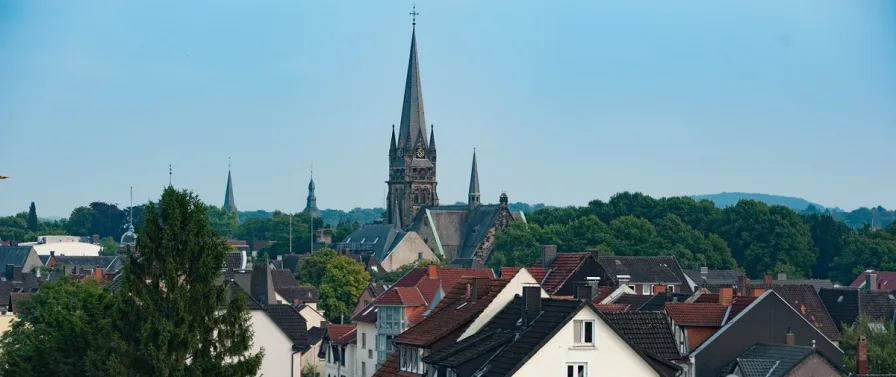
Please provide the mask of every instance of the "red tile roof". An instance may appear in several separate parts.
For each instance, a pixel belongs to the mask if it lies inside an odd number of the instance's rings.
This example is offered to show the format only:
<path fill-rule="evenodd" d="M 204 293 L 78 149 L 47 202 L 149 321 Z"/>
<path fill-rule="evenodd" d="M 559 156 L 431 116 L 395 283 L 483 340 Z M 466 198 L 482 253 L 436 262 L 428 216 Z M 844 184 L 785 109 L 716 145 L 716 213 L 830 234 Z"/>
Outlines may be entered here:
<path fill-rule="evenodd" d="M 694 302 L 695 303 L 719 303 L 720 298 L 719 294 L 708 293 L 704 293 L 699 296 Z"/>
<path fill-rule="evenodd" d="M 395 338 L 394 342 L 421 347 L 428 347 L 449 337 L 454 337 L 448 341 L 452 344 L 461 333 L 455 330 L 464 328 L 475 320 L 508 284 L 510 280 L 477 278 L 475 279 L 465 278 L 460 280 L 447 292 L 445 296 L 427 317 Z M 473 285 L 477 286 L 475 292 L 471 291 Z M 474 292 L 476 299 L 472 300 Z"/>
<path fill-rule="evenodd" d="M 615 289 L 611 287 L 599 287 L 598 290 L 598 294 L 592 298 L 592 304 L 597 305 L 611 294 Z"/>
<path fill-rule="evenodd" d="M 348 325 L 340 324 L 327 324 L 327 334 L 331 341 L 335 341 L 340 338 L 352 331 L 355 330 L 356 326 L 355 324 Z"/>
<path fill-rule="evenodd" d="M 567 280 L 578 268 L 585 259 L 589 256 L 594 256 L 589 252 L 576 252 L 574 253 L 559 253 L 551 264 L 549 271 L 542 281 L 542 286 L 548 294 L 553 296 L 563 285 Z M 540 258 L 533 266 L 533 269 L 542 265 Z"/>
<path fill-rule="evenodd" d="M 398 355 L 399 351 L 394 351 L 386 360 L 374 374 L 373 377 L 420 377 L 420 375 L 408 372 L 401 371 L 399 370 Z"/>
<path fill-rule="evenodd" d="M 719 327 L 721 327 L 727 309 L 725 306 L 715 303 L 670 303 L 665 304 L 663 310 L 666 311 L 676 324 L 680 326 Z"/>
<path fill-rule="evenodd" d="M 526 267 L 527 272 L 539 283 L 541 283 L 547 274 L 549 270 L 543 267 L 535 266 L 530 267 Z M 513 278 L 523 267 L 500 267 L 501 278 L 509 280 Z"/>
<path fill-rule="evenodd" d="M 598 311 L 603 312 L 623 312 L 628 311 L 630 305 L 624 304 L 596 304 L 595 307 Z"/>
<path fill-rule="evenodd" d="M 434 276 L 429 276 L 429 268 L 417 268 L 410 271 L 398 281 L 388 290 L 354 317 L 353 321 L 372 323 L 376 323 L 376 313 L 375 306 L 384 305 L 423 306 L 423 311 L 414 311 L 408 315 L 409 322 L 413 324 L 422 319 L 422 315 L 426 308 L 434 299 L 441 286 L 443 291 L 448 290 L 456 284 L 462 277 L 470 277 L 493 278 L 494 274 L 490 268 L 449 268 L 437 267 Z M 413 291 L 417 291 L 416 295 Z"/>
<path fill-rule="evenodd" d="M 880 290 L 896 290 L 896 271 L 876 271 L 877 276 L 877 280 Z M 865 283 L 866 279 L 866 273 L 862 272 L 850 285 L 852 287 L 860 287 Z"/>

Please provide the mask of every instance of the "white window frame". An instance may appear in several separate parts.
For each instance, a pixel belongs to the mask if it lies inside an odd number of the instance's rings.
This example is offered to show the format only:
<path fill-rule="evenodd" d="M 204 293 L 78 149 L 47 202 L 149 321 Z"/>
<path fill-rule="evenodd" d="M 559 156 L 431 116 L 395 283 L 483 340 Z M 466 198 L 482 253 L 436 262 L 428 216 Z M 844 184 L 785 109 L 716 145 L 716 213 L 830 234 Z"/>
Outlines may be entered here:
<path fill-rule="evenodd" d="M 573 326 L 574 336 L 573 341 L 575 345 L 580 346 L 586 345 L 587 346 L 594 346 L 596 342 L 596 329 L 596 320 L 573 320 Z M 590 334 L 591 342 L 585 342 L 586 336 L 588 330 L 586 324 L 590 324 Z"/>
<path fill-rule="evenodd" d="M 642 284 L 641 294 L 644 295 L 651 295 L 652 293 L 652 285 L 644 284 L 643 286 Z"/>
<path fill-rule="evenodd" d="M 392 341 L 397 335 L 385 334 L 378 334 L 377 337 L 377 363 L 378 365 L 382 364 L 395 349 Z"/>
<path fill-rule="evenodd" d="M 666 288 L 666 292 L 669 293 L 674 293 L 674 285 L 667 285 Z"/>
<path fill-rule="evenodd" d="M 400 357 L 399 368 L 400 371 L 408 372 L 418 374 L 426 374 L 426 366 L 422 361 L 423 353 L 421 349 L 415 347 L 401 346 L 399 348 L 399 359 Z"/>
<path fill-rule="evenodd" d="M 398 306 L 378 306 L 377 315 L 377 328 L 379 333 L 399 334 L 405 330 L 404 307 Z"/>
<path fill-rule="evenodd" d="M 565 376 L 570 377 L 588 377 L 588 372 L 587 363 L 566 363 L 565 368 Z M 583 371 L 581 376 L 576 372 Z"/>

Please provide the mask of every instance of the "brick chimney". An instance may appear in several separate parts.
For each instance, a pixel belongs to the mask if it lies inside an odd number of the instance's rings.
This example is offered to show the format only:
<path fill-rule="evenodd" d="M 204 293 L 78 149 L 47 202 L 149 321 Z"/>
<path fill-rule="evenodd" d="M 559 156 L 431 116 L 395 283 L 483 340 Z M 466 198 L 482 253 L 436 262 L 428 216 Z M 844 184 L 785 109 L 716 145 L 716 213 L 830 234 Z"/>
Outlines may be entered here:
<path fill-rule="evenodd" d="M 438 270 L 437 265 L 433 264 L 429 264 L 427 274 L 430 279 L 437 279 L 438 277 Z"/>
<path fill-rule="evenodd" d="M 764 288 L 753 288 L 752 291 L 752 297 L 758 297 L 765 293 L 766 289 Z"/>
<path fill-rule="evenodd" d="M 557 255 L 557 245 L 542 245 L 542 267 L 549 268 L 554 260 L 556 259 Z"/>
<path fill-rule="evenodd" d="M 742 274 L 738 276 L 738 280 L 737 285 L 738 295 L 746 295 L 747 293 L 747 287 L 750 283 L 750 281 L 746 276 L 745 274 Z"/>
<path fill-rule="evenodd" d="M 655 285 L 654 288 L 654 293 L 656 294 L 665 293 L 666 291 L 666 287 L 663 285 Z"/>
<path fill-rule="evenodd" d="M 789 327 L 788 330 L 788 331 L 785 336 L 785 343 L 788 345 L 795 345 L 795 333 L 794 335 Z"/>
<path fill-rule="evenodd" d="M 763 284 L 767 285 L 771 285 L 773 282 L 772 274 L 770 273 L 766 273 L 764 277 Z"/>
<path fill-rule="evenodd" d="M 98 283 L 102 283 L 104 279 L 104 270 L 102 267 L 96 266 L 94 270 L 94 278 Z"/>
<path fill-rule="evenodd" d="M 98 234 L 94 234 L 92 237 L 92 244 L 97 245 L 101 244 L 100 243 L 100 237 Z"/>
<path fill-rule="evenodd" d="M 870 290 L 877 290 L 878 288 L 877 278 L 877 274 L 875 271 L 871 270 L 867 270 L 865 273 L 866 282 L 865 287 L 865 289 Z"/>
<path fill-rule="evenodd" d="M 726 307 L 730 306 L 733 299 L 733 287 L 721 287 L 719 293 L 719 303 Z"/>
<path fill-rule="evenodd" d="M 857 347 L 856 368 L 857 374 L 868 374 L 868 369 L 867 340 L 865 336 L 860 336 L 857 343 Z"/>

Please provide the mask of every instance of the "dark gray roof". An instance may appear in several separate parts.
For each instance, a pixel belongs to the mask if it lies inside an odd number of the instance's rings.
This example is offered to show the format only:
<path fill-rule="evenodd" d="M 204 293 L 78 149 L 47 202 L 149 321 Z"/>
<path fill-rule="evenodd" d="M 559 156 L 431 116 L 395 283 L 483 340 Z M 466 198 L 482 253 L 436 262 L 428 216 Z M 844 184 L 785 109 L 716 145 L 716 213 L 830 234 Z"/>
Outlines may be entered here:
<path fill-rule="evenodd" d="M 668 360 L 676 360 L 682 357 L 676 344 L 669 319 L 665 313 L 658 311 L 637 311 L 633 312 L 601 312 L 602 316 L 614 325 L 621 335 L 629 339 L 640 348 Z"/>
<path fill-rule="evenodd" d="M 430 213 L 433 223 L 429 225 L 434 228 L 446 257 L 449 261 L 462 260 L 472 260 L 476 250 L 486 237 L 490 228 L 494 225 L 495 220 L 503 207 L 499 205 L 480 205 L 471 210 L 468 205 L 432 206 L 426 209 Z M 415 226 L 421 226 L 426 211 L 420 210 L 414 222 Z"/>
<path fill-rule="evenodd" d="M 14 292 L 35 292 L 39 287 L 40 281 L 34 274 L 28 273 L 22 273 L 22 281 L 9 281 L 4 277 L 0 282 L 0 302 L 4 303 L 4 306 L 9 304 L 11 299 L 11 294 Z"/>
<path fill-rule="evenodd" d="M 276 292 L 288 302 L 286 303 L 293 303 L 297 300 L 303 303 L 316 303 L 319 299 L 319 293 L 315 287 L 301 286 L 294 286 L 290 287 L 282 287 L 276 288 Z"/>
<path fill-rule="evenodd" d="M 57 264 L 71 265 L 93 269 L 98 266 L 105 269 L 110 266 L 117 256 L 60 256 L 55 256 Z"/>
<path fill-rule="evenodd" d="M 817 349 L 812 347 L 780 344 L 770 344 L 760 343 L 755 345 L 741 355 L 730 365 L 725 370 L 726 373 L 733 373 L 735 368 L 739 366 L 744 377 L 782 377 L 786 375 L 795 367 L 813 352 L 817 352 Z M 820 352 L 818 354 L 829 362 L 833 368 L 837 368 L 835 363 L 826 358 L 824 354 Z"/>
<path fill-rule="evenodd" d="M 861 315 L 867 315 L 872 319 L 893 322 L 896 309 L 896 291 L 873 291 L 853 289 L 830 289 L 824 288 L 817 292 L 832 319 L 842 331 L 844 322 L 847 326 L 853 325 Z"/>
<path fill-rule="evenodd" d="M 834 286 L 831 280 L 827 279 L 801 279 L 799 280 L 773 280 L 771 284 L 778 285 L 810 285 L 817 291 L 823 288 L 833 288 Z"/>
<path fill-rule="evenodd" d="M 282 267 L 293 272 L 294 273 L 298 272 L 298 267 L 300 259 L 301 259 L 299 254 L 292 254 L 286 253 L 288 254 L 282 254 L 280 257 L 282 261 L 283 266 Z"/>
<path fill-rule="evenodd" d="M 32 247 L 10 246 L 0 247 L 0 266 L 4 266 L 3 269 L 8 264 L 12 264 L 16 266 L 24 266 L 26 260 L 31 251 Z"/>
<path fill-rule="evenodd" d="M 264 305 L 264 311 L 278 327 L 285 334 L 294 342 L 293 350 L 305 350 L 311 347 L 312 341 L 307 330 L 307 322 L 293 306 L 289 305 Z"/>
<path fill-rule="evenodd" d="M 684 293 L 691 293 L 692 290 L 686 279 L 683 271 L 674 256 L 652 256 L 648 257 L 630 256 L 598 256 L 597 260 L 608 276 L 615 280 L 618 275 L 630 275 L 630 283 L 649 283 L 672 284 L 680 284 L 680 290 Z"/>
<path fill-rule="evenodd" d="M 293 274 L 293 273 L 288 270 L 282 269 L 272 269 L 271 272 L 273 284 L 275 289 L 295 287 L 298 286 L 298 283 Z"/>
<path fill-rule="evenodd" d="M 354 231 L 342 242 L 337 245 L 337 249 L 341 250 L 345 249 L 357 252 L 370 252 L 379 261 L 383 261 L 388 255 L 407 233 L 396 226 L 391 224 L 373 224 L 364 226 Z"/>
<path fill-rule="evenodd" d="M 46 266 L 46 265 L 49 260 L 51 256 L 49 255 L 40 255 L 39 258 L 41 261 L 42 265 Z"/>
<path fill-rule="evenodd" d="M 708 284 L 736 284 L 739 277 L 743 274 L 741 271 L 733 270 L 708 270 L 706 274 L 701 274 L 700 269 L 694 270 L 683 270 L 686 275 L 695 283 L 699 286 L 705 283 Z"/>

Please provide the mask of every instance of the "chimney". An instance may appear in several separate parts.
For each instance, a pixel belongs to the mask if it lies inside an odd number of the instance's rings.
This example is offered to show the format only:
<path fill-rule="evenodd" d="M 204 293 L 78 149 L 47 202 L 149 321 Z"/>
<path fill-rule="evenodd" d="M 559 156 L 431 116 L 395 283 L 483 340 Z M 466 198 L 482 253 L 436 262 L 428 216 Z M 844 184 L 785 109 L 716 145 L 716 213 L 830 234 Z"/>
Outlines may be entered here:
<path fill-rule="evenodd" d="M 752 291 L 752 297 L 758 297 L 765 293 L 766 289 L 764 288 L 753 288 Z"/>
<path fill-rule="evenodd" d="M 55 257 L 55 251 L 51 250 L 50 253 L 50 257 L 52 257 L 50 258 Z"/>
<path fill-rule="evenodd" d="M 14 265 L 12 264 L 7 264 L 6 267 L 6 278 L 9 280 L 13 280 L 13 273 Z"/>
<path fill-rule="evenodd" d="M 13 281 L 22 282 L 22 266 L 14 266 L 13 269 L 13 277 L 12 275 Z"/>
<path fill-rule="evenodd" d="M 478 300 L 478 291 L 481 285 L 484 289 L 488 284 L 484 279 L 476 278 L 472 278 L 469 287 L 470 293 L 468 302 L 474 302 Z"/>
<path fill-rule="evenodd" d="M 241 260 L 240 271 L 245 271 L 247 266 L 247 258 L 248 260 L 247 254 L 245 250 L 242 250 L 241 253 Z"/>
<path fill-rule="evenodd" d="M 438 270 L 437 265 L 433 264 L 428 264 L 427 269 L 428 267 L 427 274 L 430 279 L 437 279 L 438 277 Z"/>
<path fill-rule="evenodd" d="M 733 287 L 722 287 L 719 291 L 719 303 L 726 307 L 730 306 L 733 299 Z"/>
<path fill-rule="evenodd" d="M 657 294 L 664 293 L 666 292 L 666 288 L 664 285 L 658 284 L 659 285 L 654 285 L 654 293 Z"/>
<path fill-rule="evenodd" d="M 522 325 L 527 327 L 541 314 L 541 287 L 537 285 L 523 285 L 521 315 Z"/>
<path fill-rule="evenodd" d="M 785 343 L 788 345 L 795 345 L 795 336 L 792 332 L 790 328 L 788 328 L 788 332 L 786 334 L 785 339 Z"/>
<path fill-rule="evenodd" d="M 282 253 L 281 255 L 277 255 L 277 259 L 278 261 L 282 261 Z"/>
<path fill-rule="evenodd" d="M 856 370 L 857 374 L 868 374 L 868 369 L 867 340 L 865 336 L 860 336 L 857 343 Z"/>
<path fill-rule="evenodd" d="M 263 260 L 257 260 L 253 262 L 253 267 L 250 278 L 250 290 L 251 296 L 263 305 L 272 304 L 276 304 L 276 294 L 273 287 L 273 282 L 269 266 L 269 262 L 266 258 Z"/>
<path fill-rule="evenodd" d="M 764 277 L 763 284 L 767 285 L 771 285 L 773 283 L 772 274 L 770 273 L 766 273 Z M 781 280 L 780 278 L 777 280 Z M 780 277 L 780 274 L 779 275 Z"/>
<path fill-rule="evenodd" d="M 586 281 L 590 286 L 591 290 L 591 294 L 590 294 L 592 299 L 597 296 L 600 292 L 599 289 L 600 277 L 586 277 Z"/>
<path fill-rule="evenodd" d="M 94 276 L 95 280 L 99 283 L 103 282 L 104 274 L 104 269 L 101 267 L 97 266 L 94 270 Z"/>
<path fill-rule="evenodd" d="M 777 275 L 777 280 L 781 281 L 782 280 L 787 280 L 787 274 L 784 272 L 779 272 Z"/>
<path fill-rule="evenodd" d="M 707 275 L 709 271 L 708 267 L 704 266 L 700 267 L 700 271 L 699 269 L 701 275 Z"/>
<path fill-rule="evenodd" d="M 100 237 L 98 234 L 94 234 L 92 237 L 92 243 L 95 245 L 99 245 L 100 243 Z"/>
<path fill-rule="evenodd" d="M 583 300 L 590 301 L 592 298 L 591 294 L 592 292 L 592 287 L 586 282 L 581 282 L 576 285 L 575 290 L 575 299 L 579 300 Z"/>
<path fill-rule="evenodd" d="M 618 283 L 619 286 L 628 284 L 631 279 L 630 275 L 616 275 Z"/>
<path fill-rule="evenodd" d="M 750 283 L 750 280 L 746 277 L 745 273 L 738 276 L 737 290 L 739 295 L 743 295 L 747 293 L 747 288 Z"/>
<path fill-rule="evenodd" d="M 557 245 L 542 245 L 542 267 L 549 268 L 554 260 L 556 259 L 557 255 Z"/>
<path fill-rule="evenodd" d="M 875 271 L 871 270 L 867 270 L 865 273 L 866 281 L 865 288 L 868 290 L 877 290 L 878 286 L 877 285 L 877 274 Z"/>

